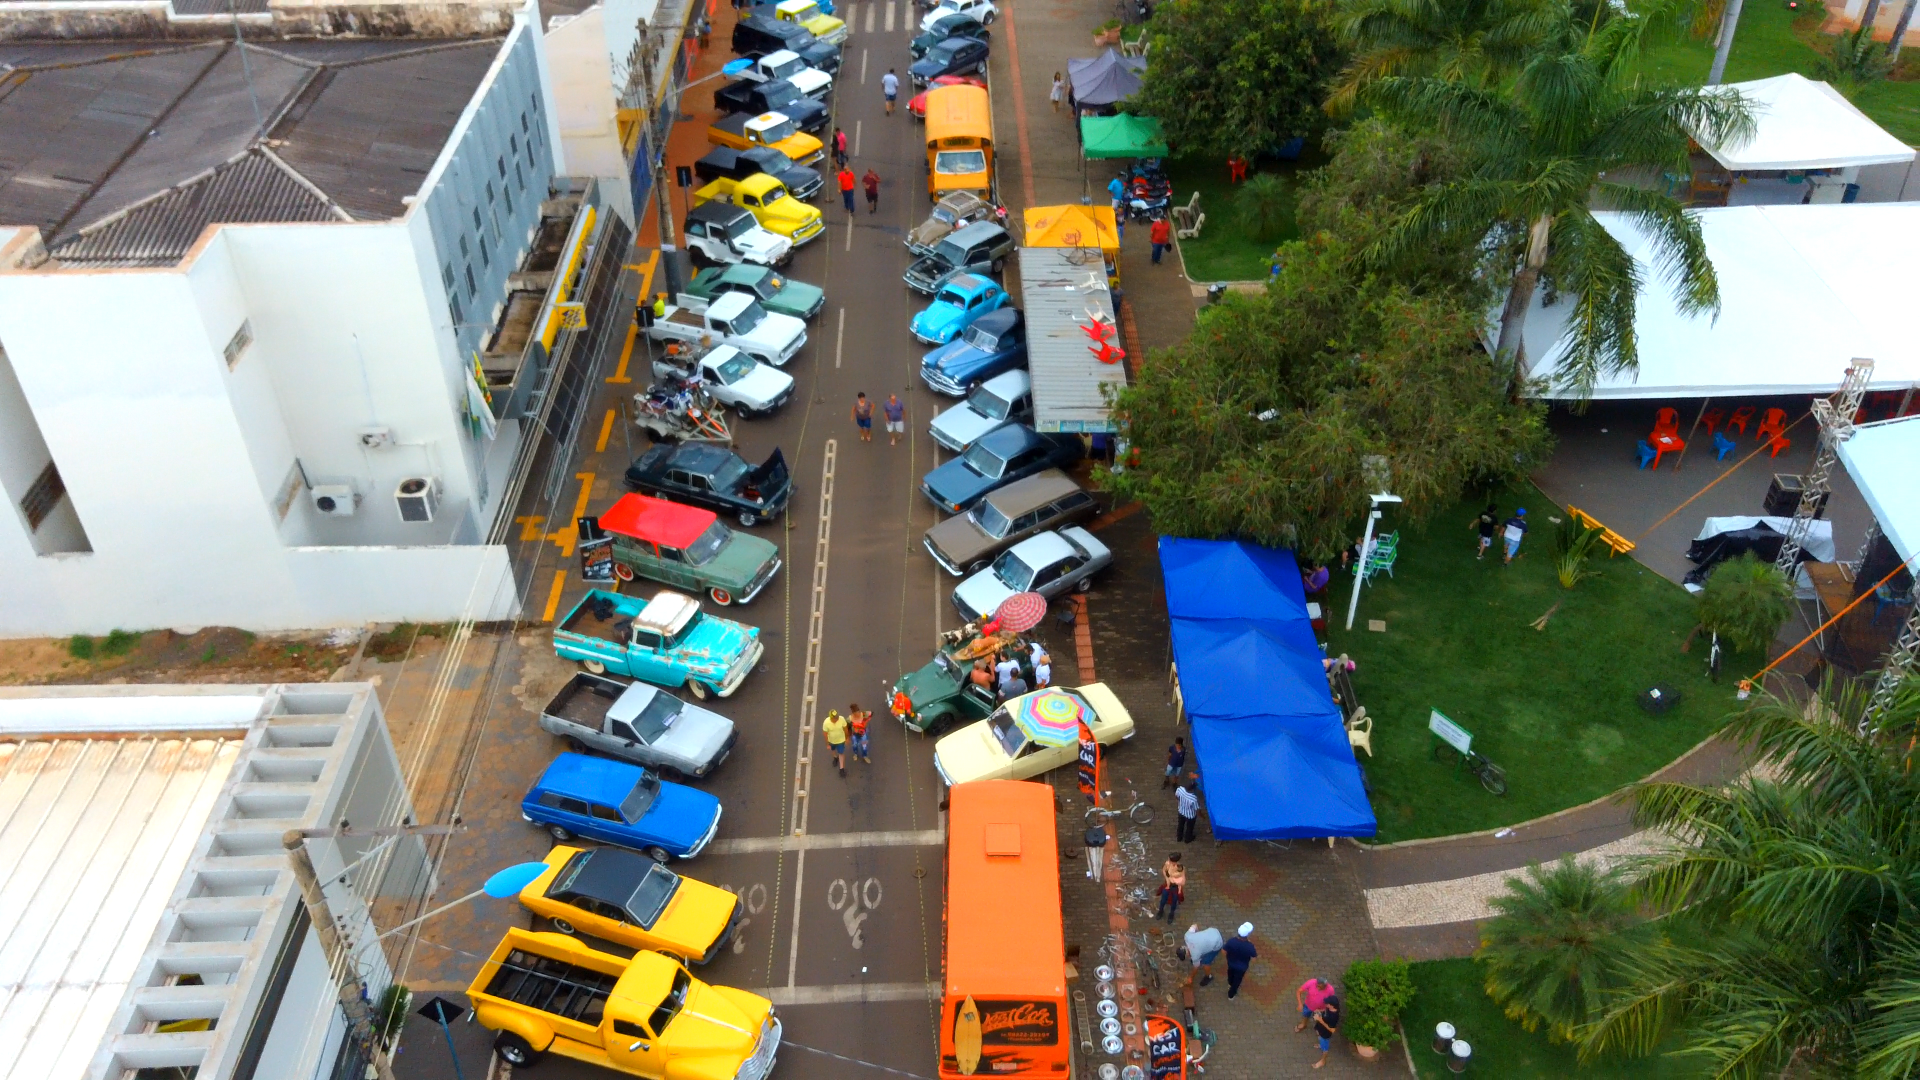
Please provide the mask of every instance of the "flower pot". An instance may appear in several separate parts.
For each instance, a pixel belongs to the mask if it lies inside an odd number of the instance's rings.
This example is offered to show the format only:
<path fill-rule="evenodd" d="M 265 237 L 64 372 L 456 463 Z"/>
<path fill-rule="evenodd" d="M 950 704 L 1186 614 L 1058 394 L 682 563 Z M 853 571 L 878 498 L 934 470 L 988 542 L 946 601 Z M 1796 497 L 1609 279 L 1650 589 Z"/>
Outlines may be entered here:
<path fill-rule="evenodd" d="M 1354 1048 L 1357 1054 L 1362 1060 L 1371 1061 L 1376 1060 L 1380 1052 L 1378 1048 L 1370 1046 L 1355 1044 Z"/>

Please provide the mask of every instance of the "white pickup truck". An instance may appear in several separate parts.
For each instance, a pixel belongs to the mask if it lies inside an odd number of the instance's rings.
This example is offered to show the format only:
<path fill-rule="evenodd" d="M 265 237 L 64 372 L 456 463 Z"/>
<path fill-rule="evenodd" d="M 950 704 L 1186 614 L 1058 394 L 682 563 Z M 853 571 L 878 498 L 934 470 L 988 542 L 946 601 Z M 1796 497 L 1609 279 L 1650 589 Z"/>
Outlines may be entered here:
<path fill-rule="evenodd" d="M 791 316 L 767 312 L 749 294 L 730 292 L 710 302 L 684 293 L 677 296 L 647 331 L 654 340 L 686 342 L 703 349 L 728 344 L 760 362 L 783 368 L 808 341 L 804 321 Z"/>
<path fill-rule="evenodd" d="M 790 50 L 780 50 L 753 60 L 752 66 L 741 73 L 742 78 L 756 82 L 768 82 L 784 79 L 792 83 L 804 96 L 823 101 L 833 90 L 833 79 L 824 72 L 810 66 L 797 54 Z"/>
<path fill-rule="evenodd" d="M 795 386 L 795 378 L 782 371 L 759 362 L 732 346 L 720 345 L 700 355 L 687 366 L 678 365 L 679 356 L 665 356 L 653 362 L 655 378 L 700 384 L 714 400 L 734 407 L 743 417 L 768 415 L 791 399 Z"/>

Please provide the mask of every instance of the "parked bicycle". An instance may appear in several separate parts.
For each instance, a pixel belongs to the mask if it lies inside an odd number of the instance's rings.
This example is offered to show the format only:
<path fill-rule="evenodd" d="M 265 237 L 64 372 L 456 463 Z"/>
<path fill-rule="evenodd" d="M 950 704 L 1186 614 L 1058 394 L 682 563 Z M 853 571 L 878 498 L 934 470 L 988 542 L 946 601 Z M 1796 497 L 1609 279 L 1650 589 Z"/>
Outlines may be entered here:
<path fill-rule="evenodd" d="M 1136 792 L 1129 792 L 1131 803 L 1123 808 L 1109 809 L 1098 806 L 1089 807 L 1084 817 L 1088 825 L 1095 826 L 1102 825 L 1111 820 L 1123 817 L 1139 825 L 1145 825 L 1151 823 L 1154 817 L 1153 807 L 1140 800 Z M 1111 799 L 1113 792 L 1104 793 L 1107 798 Z"/>
<path fill-rule="evenodd" d="M 1504 770 L 1476 751 L 1469 751 L 1463 755 L 1451 745 L 1443 742 L 1435 744 L 1433 752 L 1436 759 L 1446 764 L 1464 765 L 1466 771 L 1475 776 L 1486 790 L 1497 796 L 1503 796 L 1508 788 Z"/>

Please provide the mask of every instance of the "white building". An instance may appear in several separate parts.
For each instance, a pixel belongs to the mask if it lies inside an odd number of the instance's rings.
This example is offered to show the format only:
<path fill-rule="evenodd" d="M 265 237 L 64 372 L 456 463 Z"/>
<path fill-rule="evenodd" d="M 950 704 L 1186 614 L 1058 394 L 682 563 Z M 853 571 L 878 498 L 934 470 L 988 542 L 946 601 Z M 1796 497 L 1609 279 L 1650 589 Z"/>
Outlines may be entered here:
<path fill-rule="evenodd" d="M 288 830 L 350 830 L 305 843 L 336 921 L 375 1002 L 393 978 L 381 949 L 371 944 L 369 904 L 425 896 L 431 883 L 424 846 L 416 835 L 384 841 L 364 834 L 412 814 L 395 752 L 371 686 L 343 685 L 0 688 L 0 895 L 0 1075 L 8 1080 L 119 1080 L 136 1075 L 293 1080 L 332 1076 L 342 1053 L 354 1053 L 326 957 L 298 890 L 282 837 Z"/>
<path fill-rule="evenodd" d="M 535 428 L 569 435 L 590 365 L 624 311 L 612 311 L 630 232 L 590 184 L 563 180 L 541 28 L 529 2 L 499 38 L 275 41 L 244 47 L 213 39 L 132 51 L 119 42 L 8 42 L 9 90 L 0 100 L 0 495 L 0 636 L 226 624 L 259 630 L 355 625 L 371 621 L 511 618 L 520 600 L 503 541 Z"/>

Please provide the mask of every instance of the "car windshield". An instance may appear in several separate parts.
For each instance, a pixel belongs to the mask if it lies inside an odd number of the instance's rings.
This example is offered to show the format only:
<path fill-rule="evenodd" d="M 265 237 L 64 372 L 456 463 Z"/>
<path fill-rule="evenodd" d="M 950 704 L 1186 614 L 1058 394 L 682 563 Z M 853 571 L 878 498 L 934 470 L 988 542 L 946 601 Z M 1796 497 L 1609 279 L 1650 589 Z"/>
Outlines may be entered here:
<path fill-rule="evenodd" d="M 728 239 L 738 240 L 745 235 L 758 224 L 748 213 L 742 212 L 740 215 L 727 222 L 722 227 Z"/>
<path fill-rule="evenodd" d="M 927 59 L 943 64 L 950 62 L 959 47 L 957 43 L 949 39 L 944 39 L 930 47 L 926 55 Z"/>
<path fill-rule="evenodd" d="M 967 403 L 973 410 L 990 419 L 997 420 L 1007 419 L 1012 409 L 1012 402 L 1003 399 L 983 386 L 975 388 L 968 396 Z"/>
<path fill-rule="evenodd" d="M 1007 462 L 980 443 L 976 443 L 966 451 L 963 459 L 968 467 L 987 479 L 999 479 L 1006 467 Z"/>
<path fill-rule="evenodd" d="M 990 352 L 996 350 L 998 346 L 998 339 L 995 333 L 987 328 L 977 325 L 968 329 L 965 338 L 966 343 L 977 349 Z"/>
<path fill-rule="evenodd" d="M 631 824 L 639 822 L 653 803 L 659 791 L 660 781 L 651 773 L 644 773 L 641 778 L 620 804 L 619 810 L 625 822 Z"/>
<path fill-rule="evenodd" d="M 684 967 L 677 967 L 670 990 L 650 1018 L 648 1027 L 658 1036 L 664 1037 L 667 1027 L 678 1015 L 685 1003 L 690 987 L 691 979 Z"/>
<path fill-rule="evenodd" d="M 743 379 L 752 373 L 757 363 L 753 359 L 743 354 L 737 353 L 718 366 L 717 374 L 724 385 L 731 385 Z"/>
<path fill-rule="evenodd" d="M 793 84 L 780 80 L 765 85 L 763 93 L 770 106 L 777 107 L 793 102 L 800 96 Z"/>
<path fill-rule="evenodd" d="M 786 283 L 783 277 L 771 272 L 764 273 L 755 285 L 755 290 L 762 299 L 769 299 L 775 296 L 784 288 Z"/>
<path fill-rule="evenodd" d="M 933 219 L 939 222 L 947 224 L 953 224 L 957 219 L 953 211 L 943 206 L 937 206 L 932 213 Z"/>
<path fill-rule="evenodd" d="M 989 501 L 982 499 L 969 512 L 969 517 L 975 525 L 988 535 L 995 538 L 1005 537 L 1011 520 Z"/>
<path fill-rule="evenodd" d="M 701 565 L 712 559 L 727 543 L 730 533 L 726 526 L 715 520 L 685 551 L 687 561 L 695 565 Z"/>
<path fill-rule="evenodd" d="M 649 703 L 634 719 L 633 723 L 643 741 L 651 744 L 659 740 L 668 730 L 683 708 L 682 702 L 669 693 L 657 692 Z"/>
<path fill-rule="evenodd" d="M 1002 583 L 1015 592 L 1026 592 L 1035 574 L 1035 570 L 1024 563 L 1011 549 L 999 557 L 993 565 L 992 570 Z"/>
<path fill-rule="evenodd" d="M 1003 707 L 994 713 L 988 722 L 990 730 L 996 742 L 1010 759 L 1015 756 L 1026 741 L 1025 736 Z"/>
<path fill-rule="evenodd" d="M 735 333 L 741 335 L 748 334 L 761 323 L 764 317 L 764 311 L 756 304 L 749 304 L 735 317 L 731 321 Z"/>
<path fill-rule="evenodd" d="M 966 308 L 968 300 L 966 293 L 952 288 L 944 288 L 936 298 L 936 303 L 944 303 L 960 308 Z"/>
<path fill-rule="evenodd" d="M 732 492 L 738 487 L 750 470 L 744 461 L 737 456 L 733 456 L 716 467 L 712 474 L 712 480 L 715 490 L 723 492 Z"/>
<path fill-rule="evenodd" d="M 936 152 L 934 171 L 939 174 L 956 175 L 969 175 L 984 172 L 986 168 L 985 153 L 981 150 L 958 150 Z"/>
<path fill-rule="evenodd" d="M 766 70 L 776 79 L 786 79 L 806 69 L 806 63 L 800 58 L 796 56 L 791 59 L 780 63 L 767 65 Z"/>
<path fill-rule="evenodd" d="M 798 129 L 795 121 L 788 119 L 780 123 L 766 127 L 760 130 L 760 139 L 767 143 L 776 143 L 781 142 L 795 135 Z"/>
<path fill-rule="evenodd" d="M 966 264 L 968 254 L 967 249 L 950 239 L 944 241 L 936 247 L 934 254 L 936 258 L 950 267 L 958 267 Z"/>
<path fill-rule="evenodd" d="M 634 922 L 644 929 L 651 929 L 664 910 L 680 884 L 679 876 L 657 863 L 652 863 L 626 904 L 625 909 Z"/>
<path fill-rule="evenodd" d="M 957 663 L 949 656 L 943 653 L 937 653 L 934 658 L 934 664 L 939 671 L 947 677 L 956 680 L 961 680 L 964 676 Z"/>

